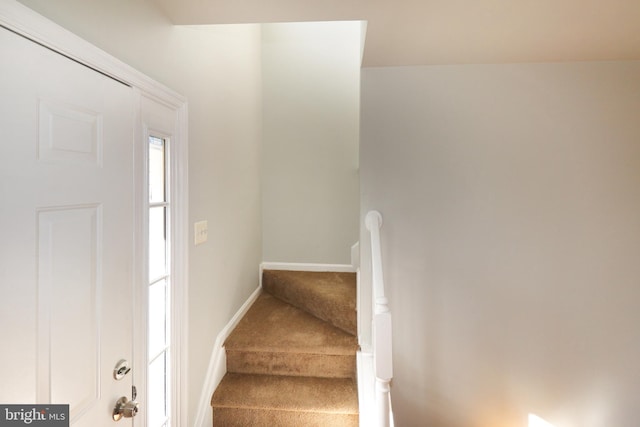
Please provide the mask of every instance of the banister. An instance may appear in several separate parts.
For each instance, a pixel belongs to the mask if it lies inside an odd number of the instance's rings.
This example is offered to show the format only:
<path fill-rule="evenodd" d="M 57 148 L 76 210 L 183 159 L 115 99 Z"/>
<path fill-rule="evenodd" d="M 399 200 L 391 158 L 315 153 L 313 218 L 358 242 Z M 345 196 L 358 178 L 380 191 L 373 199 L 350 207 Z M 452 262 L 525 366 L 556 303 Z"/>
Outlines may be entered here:
<path fill-rule="evenodd" d="M 380 230 L 382 226 L 382 216 L 379 212 L 374 210 L 367 213 L 365 217 L 365 225 L 370 233 L 371 243 L 371 252 L 373 304 L 372 335 L 374 365 L 376 405 L 376 425 L 380 427 L 388 427 L 392 424 L 390 401 L 390 383 L 393 376 L 392 361 L 392 330 L 391 315 L 388 298 L 386 297 L 384 279 L 380 238 Z"/>

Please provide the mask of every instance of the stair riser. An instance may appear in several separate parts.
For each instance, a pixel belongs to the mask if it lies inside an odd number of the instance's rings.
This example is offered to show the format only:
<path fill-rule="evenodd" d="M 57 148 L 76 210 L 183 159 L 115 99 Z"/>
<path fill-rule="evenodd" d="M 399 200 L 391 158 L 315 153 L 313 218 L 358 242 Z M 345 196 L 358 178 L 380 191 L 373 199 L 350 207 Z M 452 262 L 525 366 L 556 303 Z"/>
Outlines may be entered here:
<path fill-rule="evenodd" d="M 267 270 L 263 272 L 263 279 L 262 286 L 265 291 L 286 302 L 317 317 L 318 318 L 352 335 L 357 335 L 357 316 L 354 302 L 353 306 L 345 301 L 337 301 L 329 302 L 316 298 L 315 289 L 303 288 L 294 283 L 296 279 L 289 278 L 284 272 L 272 271 Z"/>
<path fill-rule="evenodd" d="M 227 350 L 227 371 L 235 373 L 315 377 L 338 378 L 355 378 L 356 357 L 352 355 L 322 355 L 291 353 L 250 352 Z"/>
<path fill-rule="evenodd" d="M 287 427 L 325 427 L 329 426 L 334 427 L 358 427 L 358 414 L 332 414 L 258 409 L 220 408 L 214 406 L 213 411 L 213 426 L 216 427 Z"/>

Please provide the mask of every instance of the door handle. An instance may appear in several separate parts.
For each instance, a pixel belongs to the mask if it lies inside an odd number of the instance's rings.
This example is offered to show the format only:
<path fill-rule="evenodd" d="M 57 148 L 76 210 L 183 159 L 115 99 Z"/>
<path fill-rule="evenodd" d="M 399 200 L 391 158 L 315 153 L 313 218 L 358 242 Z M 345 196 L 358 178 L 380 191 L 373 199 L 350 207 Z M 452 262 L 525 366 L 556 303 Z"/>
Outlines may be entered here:
<path fill-rule="evenodd" d="M 114 421 L 118 421 L 123 418 L 131 418 L 137 415 L 139 408 L 139 403 L 134 400 L 129 400 L 127 397 L 123 396 L 116 403 L 113 412 L 112 416 Z"/>

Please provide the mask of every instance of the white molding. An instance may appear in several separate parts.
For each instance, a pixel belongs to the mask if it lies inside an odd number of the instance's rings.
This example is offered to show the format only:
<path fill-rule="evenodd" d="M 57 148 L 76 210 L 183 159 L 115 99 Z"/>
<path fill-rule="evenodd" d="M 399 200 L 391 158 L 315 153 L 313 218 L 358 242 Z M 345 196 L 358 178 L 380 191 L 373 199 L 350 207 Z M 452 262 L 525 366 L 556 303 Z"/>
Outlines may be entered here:
<path fill-rule="evenodd" d="M 173 237 L 173 272 L 174 284 L 172 288 L 174 293 L 174 329 L 177 333 L 178 352 L 174 349 L 175 366 L 179 368 L 174 378 L 176 382 L 175 388 L 179 393 L 178 412 L 175 416 L 176 425 L 187 425 L 188 419 L 188 389 L 189 323 L 189 305 L 188 301 L 189 289 L 189 250 L 190 246 L 189 219 L 188 140 L 188 107 L 186 101 L 176 109 L 176 126 L 175 133 L 179 142 L 178 146 L 174 148 L 174 159 L 170 161 L 174 168 L 173 215 L 174 230 Z"/>
<path fill-rule="evenodd" d="M 141 143 L 143 138 L 143 127 L 141 111 L 141 92 L 134 88 L 135 106 L 135 129 L 134 162 L 143 163 L 144 167 L 135 167 L 135 228 L 142 231 L 141 235 L 135 241 L 135 250 L 136 260 L 134 266 L 136 273 L 135 283 L 140 284 L 134 291 L 134 323 L 133 352 L 134 356 L 133 365 L 133 381 L 142 396 L 146 396 L 147 372 L 147 356 L 148 352 L 147 341 L 147 332 L 148 322 L 145 315 L 148 311 L 148 287 L 147 283 L 148 271 L 148 226 L 145 219 L 146 215 L 147 180 L 146 151 L 145 145 Z M 146 410 L 139 414 L 141 424 L 146 425 Z"/>
<path fill-rule="evenodd" d="M 230 334 L 261 293 L 261 286 L 258 287 L 236 313 L 225 327 L 221 331 L 216 338 L 212 351 L 209 364 L 201 393 L 196 417 L 193 426 L 200 427 L 210 427 L 212 420 L 211 398 L 216 388 L 226 373 L 226 352 L 224 343 Z"/>
<path fill-rule="evenodd" d="M 150 94 L 154 94 L 174 106 L 180 106 L 185 102 L 185 98 L 177 93 L 116 58 L 34 11 L 14 0 L 0 0 L 0 25 L 16 33 L 82 64 L 86 65 L 110 77 Z"/>
<path fill-rule="evenodd" d="M 360 244 L 361 243 L 357 242 L 351 247 L 350 253 L 351 259 L 351 264 L 354 269 L 354 270 L 358 270 L 360 267 Z"/>
<path fill-rule="evenodd" d="M 147 146 L 150 135 L 169 138 L 167 182 L 170 190 L 169 195 L 171 250 L 171 315 L 172 388 L 171 393 L 172 417 L 178 425 L 186 425 L 188 417 L 187 407 L 188 387 L 188 274 L 189 235 L 188 210 L 188 145 L 186 137 L 186 103 L 177 108 L 160 98 L 143 93 L 141 103 L 142 145 Z M 144 165 L 148 165 L 148 159 L 145 155 Z M 145 191 L 144 201 L 149 199 Z M 145 190 L 149 187 L 145 183 Z M 180 120 L 184 120 L 181 126 Z M 144 229 L 148 229 L 147 223 Z"/>
<path fill-rule="evenodd" d="M 355 273 L 356 269 L 354 266 L 346 264 L 327 264 L 305 263 L 293 263 L 271 262 L 264 262 L 260 265 L 262 270 L 277 270 L 300 271 L 325 272 L 348 272 Z"/>

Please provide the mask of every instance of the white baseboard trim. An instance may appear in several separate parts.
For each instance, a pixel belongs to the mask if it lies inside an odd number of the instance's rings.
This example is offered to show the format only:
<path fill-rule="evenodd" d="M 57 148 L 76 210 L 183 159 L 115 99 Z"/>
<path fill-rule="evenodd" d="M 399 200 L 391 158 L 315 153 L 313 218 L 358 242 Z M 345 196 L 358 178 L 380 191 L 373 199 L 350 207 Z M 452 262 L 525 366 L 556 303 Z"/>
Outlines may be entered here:
<path fill-rule="evenodd" d="M 360 265 L 360 247 L 359 242 L 356 242 L 351 248 L 350 253 L 351 259 L 351 263 L 354 269 L 359 269 Z"/>
<path fill-rule="evenodd" d="M 272 262 L 263 262 L 261 265 L 261 270 L 278 270 L 301 271 L 326 272 L 356 272 L 356 268 L 352 265 L 344 264 L 326 264 L 304 263 L 294 263 Z"/>
<path fill-rule="evenodd" d="M 226 352 L 224 346 L 224 342 L 248 310 L 258 297 L 261 291 L 260 285 L 250 296 L 235 314 L 229 322 L 218 335 L 214 344 L 202 391 L 201 394 L 197 414 L 193 425 L 199 427 L 210 427 L 212 422 L 212 417 L 211 398 L 218 385 L 226 373 Z"/>

